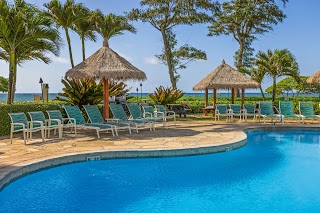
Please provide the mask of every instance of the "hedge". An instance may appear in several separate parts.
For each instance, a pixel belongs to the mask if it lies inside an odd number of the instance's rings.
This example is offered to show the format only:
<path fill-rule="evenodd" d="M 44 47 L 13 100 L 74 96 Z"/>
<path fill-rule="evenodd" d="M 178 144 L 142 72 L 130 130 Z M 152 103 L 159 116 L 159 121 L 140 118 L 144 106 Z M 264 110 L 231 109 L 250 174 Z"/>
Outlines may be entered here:
<path fill-rule="evenodd" d="M 8 113 L 12 113 L 23 112 L 29 117 L 28 112 L 35 111 L 43 111 L 47 117 L 46 109 L 47 110 L 61 110 L 62 104 L 64 103 L 60 102 L 50 102 L 43 104 L 44 103 L 28 102 L 16 102 L 13 104 L 9 105 L 2 103 L 0 103 L 0 136 L 10 135 L 10 125 L 11 121 L 9 116 Z"/>

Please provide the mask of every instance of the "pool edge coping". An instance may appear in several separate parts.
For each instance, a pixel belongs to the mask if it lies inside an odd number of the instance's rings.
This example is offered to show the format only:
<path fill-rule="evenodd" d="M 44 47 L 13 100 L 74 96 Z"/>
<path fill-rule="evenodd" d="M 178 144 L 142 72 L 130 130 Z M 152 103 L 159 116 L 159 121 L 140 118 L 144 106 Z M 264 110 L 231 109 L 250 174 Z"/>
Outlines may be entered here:
<path fill-rule="evenodd" d="M 287 130 L 312 131 L 320 131 L 319 127 L 286 127 L 272 126 L 274 127 L 267 126 L 269 127 L 247 127 L 239 130 L 240 132 L 245 133 L 245 137 L 240 139 L 240 140 L 225 144 L 209 146 L 194 147 L 178 148 L 168 149 L 164 149 L 136 150 L 124 150 L 110 151 L 106 150 L 100 151 L 87 151 L 83 153 L 68 153 L 62 156 L 56 156 L 51 158 L 30 163 L 16 167 L 3 176 L 0 180 L 0 192 L 8 185 L 12 182 L 24 176 L 32 173 L 66 164 L 81 162 L 86 162 L 88 157 L 94 157 L 99 156 L 101 160 L 114 159 L 137 158 L 152 158 L 188 156 L 197 155 L 207 154 L 211 154 L 229 151 L 237 149 L 243 147 L 247 144 L 247 133 L 251 132 L 268 131 L 283 131 Z"/>

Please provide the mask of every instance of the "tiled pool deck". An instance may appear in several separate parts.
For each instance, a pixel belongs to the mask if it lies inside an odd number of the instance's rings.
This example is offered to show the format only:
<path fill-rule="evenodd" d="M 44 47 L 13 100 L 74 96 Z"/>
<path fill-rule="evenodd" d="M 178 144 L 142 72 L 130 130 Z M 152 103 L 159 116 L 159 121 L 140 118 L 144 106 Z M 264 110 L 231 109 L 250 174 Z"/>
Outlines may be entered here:
<path fill-rule="evenodd" d="M 64 134 L 64 138 L 61 140 L 54 136 L 43 144 L 36 133 L 33 140 L 27 146 L 23 144 L 22 135 L 16 135 L 12 145 L 10 141 L 7 137 L 0 138 L 0 190 L 6 184 L 12 180 L 25 174 L 45 168 L 67 163 L 82 161 L 86 161 L 87 157 L 94 156 L 98 156 L 102 159 L 138 157 L 159 157 L 189 155 L 211 153 L 227 151 L 241 147 L 246 144 L 246 135 L 244 131 L 249 130 L 264 130 L 307 129 L 319 130 L 319 124 L 311 124 L 305 125 L 293 123 L 287 124 L 278 124 L 274 125 L 269 123 L 265 124 L 261 123 L 227 123 L 204 120 L 202 121 L 187 121 L 177 122 L 177 126 L 169 126 L 168 130 L 160 126 L 157 127 L 156 131 L 142 130 L 138 134 L 134 132 L 130 135 L 127 131 L 120 131 L 118 137 L 113 137 L 107 133 L 101 133 L 101 139 L 97 139 L 94 131 L 85 131 L 79 130 L 76 139 L 73 134 L 68 133 Z"/>

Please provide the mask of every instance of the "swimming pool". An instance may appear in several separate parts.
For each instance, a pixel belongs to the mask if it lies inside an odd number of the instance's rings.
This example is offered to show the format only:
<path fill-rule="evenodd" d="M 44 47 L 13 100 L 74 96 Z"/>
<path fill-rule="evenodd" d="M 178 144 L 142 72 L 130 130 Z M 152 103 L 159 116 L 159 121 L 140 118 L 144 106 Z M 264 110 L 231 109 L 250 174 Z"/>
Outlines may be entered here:
<path fill-rule="evenodd" d="M 65 165 L 34 173 L 17 180 L 10 184 L 0 192 L 0 212 L 143 212 L 264 212 L 268 211 L 277 212 L 314 212 L 320 210 L 320 136 L 318 132 L 311 132 L 288 131 L 284 132 L 258 132 L 248 133 L 248 145 L 242 148 L 228 152 L 215 154 L 184 157 L 160 158 L 125 159 L 85 162 Z"/>

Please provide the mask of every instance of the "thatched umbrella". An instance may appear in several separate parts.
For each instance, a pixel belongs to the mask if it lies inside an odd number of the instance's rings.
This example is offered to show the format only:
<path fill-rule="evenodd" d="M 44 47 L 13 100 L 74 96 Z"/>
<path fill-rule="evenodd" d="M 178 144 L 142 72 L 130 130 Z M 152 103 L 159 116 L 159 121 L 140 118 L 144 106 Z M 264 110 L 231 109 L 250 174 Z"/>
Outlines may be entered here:
<path fill-rule="evenodd" d="M 144 72 L 135 67 L 127 61 L 127 60 L 120 56 L 106 45 L 104 46 L 84 61 L 68 71 L 65 76 L 76 79 L 94 79 L 92 80 L 102 79 L 104 83 L 104 118 L 109 118 L 109 89 L 108 80 L 111 79 L 124 81 L 127 80 L 145 80 L 146 76 Z"/>
<path fill-rule="evenodd" d="M 214 92 L 214 107 L 216 103 L 216 93 L 217 89 L 232 89 L 232 103 L 234 103 L 235 93 L 235 89 L 242 89 L 242 104 L 244 104 L 244 96 L 246 88 L 259 88 L 260 84 L 236 70 L 227 64 L 223 60 L 221 65 L 220 65 L 212 72 L 197 84 L 193 88 L 193 90 L 201 91 L 206 90 L 206 107 L 208 104 L 208 90 L 213 88 Z"/>
<path fill-rule="evenodd" d="M 306 81 L 307 83 L 314 84 L 319 84 L 320 82 L 320 70 L 318 71 L 309 77 Z"/>

